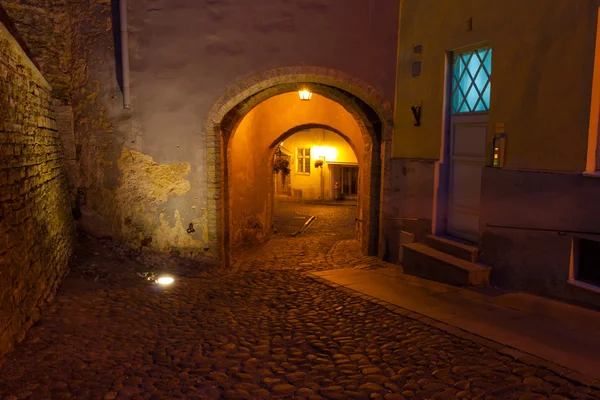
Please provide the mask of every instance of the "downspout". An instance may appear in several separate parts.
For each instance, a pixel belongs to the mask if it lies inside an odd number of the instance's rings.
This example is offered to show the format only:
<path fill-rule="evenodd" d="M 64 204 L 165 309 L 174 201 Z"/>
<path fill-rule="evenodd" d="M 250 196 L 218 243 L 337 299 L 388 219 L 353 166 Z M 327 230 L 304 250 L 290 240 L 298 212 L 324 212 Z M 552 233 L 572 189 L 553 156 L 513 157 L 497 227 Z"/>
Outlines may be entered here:
<path fill-rule="evenodd" d="M 121 49 L 121 59 L 122 77 L 123 107 L 126 109 L 131 109 L 130 92 L 129 57 L 128 35 L 127 22 L 127 0 L 119 0 L 120 9 L 119 13 L 120 17 Z"/>

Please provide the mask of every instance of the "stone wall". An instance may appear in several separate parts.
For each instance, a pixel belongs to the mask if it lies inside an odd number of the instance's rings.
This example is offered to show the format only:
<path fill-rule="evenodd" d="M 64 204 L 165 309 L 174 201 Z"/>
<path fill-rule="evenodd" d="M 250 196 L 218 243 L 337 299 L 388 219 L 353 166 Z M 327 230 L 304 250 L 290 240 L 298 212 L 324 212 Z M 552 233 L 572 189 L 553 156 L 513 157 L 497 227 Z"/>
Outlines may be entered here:
<path fill-rule="evenodd" d="M 68 180 L 68 188 L 71 201 L 74 207 L 78 210 L 80 200 L 77 195 L 77 189 L 79 186 L 79 171 L 76 153 L 76 145 L 74 127 L 74 119 L 72 106 L 61 104 L 60 100 L 54 99 L 54 115 L 64 157 L 63 162 Z"/>
<path fill-rule="evenodd" d="M 580 288 L 569 284 L 570 280 L 577 279 L 572 251 L 573 238 L 582 238 L 597 240 L 600 236 L 600 214 L 597 209 L 600 202 L 600 180 L 596 177 L 591 177 L 575 174 L 497 169 L 489 167 L 484 169 L 482 178 L 481 243 L 481 261 L 493 266 L 491 280 L 492 284 L 592 306 L 600 307 L 600 293 Z"/>
<path fill-rule="evenodd" d="M 75 2 L 70 2 L 66 0 L 0 0 L 0 4 L 15 27 L 18 35 L 27 48 L 27 53 L 53 88 L 53 97 L 59 99 L 63 102 L 69 102 L 71 82 L 70 70 L 74 63 L 72 51 L 73 44 L 69 37 L 72 26 L 69 9 Z"/>
<path fill-rule="evenodd" d="M 105 116 L 116 125 L 109 134 L 99 133 L 98 140 L 111 141 L 113 152 L 105 152 L 102 173 L 90 180 L 96 165 L 82 169 L 82 184 L 88 188 L 88 204 L 82 210 L 82 224 L 101 219 L 112 225 L 114 236 L 133 246 L 141 246 L 143 238 L 162 236 L 177 250 L 178 220 L 185 226 L 198 219 L 208 221 L 188 235 L 199 255 L 219 256 L 220 217 L 224 212 L 221 203 L 220 149 L 210 123 L 215 123 L 213 111 L 221 105 L 225 114 L 256 91 L 284 84 L 291 74 L 294 82 L 319 82 L 314 77 L 329 76 L 328 85 L 345 84 L 339 88 L 350 92 L 363 82 L 368 83 L 368 99 L 379 93 L 390 101 L 394 95 L 398 9 L 398 0 L 318 0 L 312 1 L 256 0 L 251 2 L 169 1 L 130 0 L 128 18 L 132 106 L 131 114 L 124 113 L 119 95 L 110 96 L 114 81 L 109 69 L 114 67 L 112 49 L 97 47 L 98 56 L 104 60 L 103 69 L 92 69 L 92 76 L 104 89 L 95 101 L 105 107 Z M 111 191 L 129 186 L 128 176 L 119 169 L 122 145 L 134 150 L 162 165 L 189 163 L 190 171 L 186 178 L 191 184 L 190 191 L 164 199 L 152 199 L 164 212 L 163 220 L 148 206 L 143 215 L 135 202 L 110 203 Z M 137 237 L 126 236 L 128 216 L 145 221 L 143 234 Z M 84 163 L 88 155 L 85 144 L 82 149 Z M 235 102 L 227 96 L 235 91 Z M 139 175 L 138 179 L 154 179 Z M 253 92 L 241 92 L 242 87 Z M 298 90 L 292 86 L 289 92 Z"/>
<path fill-rule="evenodd" d="M 0 0 L 22 36 L 63 105 L 72 105 L 76 171 L 70 175 L 70 188 L 81 216 L 78 222 L 83 230 L 97 236 L 109 236 L 137 248 L 147 247 L 192 256 L 219 256 L 221 227 L 219 146 L 213 139 L 214 110 L 221 104 L 224 114 L 241 101 L 240 86 L 257 91 L 257 74 L 266 74 L 260 80 L 262 89 L 284 84 L 293 70 L 293 82 L 312 82 L 335 86 L 351 93 L 357 88 L 368 104 L 385 104 L 385 114 L 389 113 L 394 95 L 398 9 L 398 0 L 296 0 L 256 0 L 252 2 L 174 1 L 129 0 L 128 21 L 132 109 L 123 109 L 119 8 L 109 0 L 70 1 L 62 0 Z M 142 200 L 128 193 L 129 188 L 164 186 L 162 172 L 171 171 L 190 184 L 189 190 L 155 196 L 153 191 L 145 192 Z M 184 177 L 179 174 L 182 165 L 190 166 Z M 185 230 L 191 222 L 195 228 L 190 234 Z M 234 92 L 236 101 L 230 104 L 229 95 Z"/>
<path fill-rule="evenodd" d="M 71 252 L 74 235 L 73 223 L 67 189 L 67 182 L 63 166 L 63 156 L 52 105 L 51 90 L 49 85 L 4 26 L 0 25 L 0 303 L 0 357 L 22 340 L 28 328 L 39 319 L 41 311 L 46 303 L 52 299 L 60 282 L 67 271 L 67 263 Z"/>

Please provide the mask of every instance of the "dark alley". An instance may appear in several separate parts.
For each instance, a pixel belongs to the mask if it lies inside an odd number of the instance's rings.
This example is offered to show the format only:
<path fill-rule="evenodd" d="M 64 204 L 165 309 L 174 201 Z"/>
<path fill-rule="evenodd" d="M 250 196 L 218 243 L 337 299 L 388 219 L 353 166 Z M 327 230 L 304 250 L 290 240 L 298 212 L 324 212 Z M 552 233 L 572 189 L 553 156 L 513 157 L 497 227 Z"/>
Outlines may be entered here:
<path fill-rule="evenodd" d="M 308 399 L 313 400 L 600 400 L 600 48 L 600 0 L 0 0 L 0 400 Z"/>

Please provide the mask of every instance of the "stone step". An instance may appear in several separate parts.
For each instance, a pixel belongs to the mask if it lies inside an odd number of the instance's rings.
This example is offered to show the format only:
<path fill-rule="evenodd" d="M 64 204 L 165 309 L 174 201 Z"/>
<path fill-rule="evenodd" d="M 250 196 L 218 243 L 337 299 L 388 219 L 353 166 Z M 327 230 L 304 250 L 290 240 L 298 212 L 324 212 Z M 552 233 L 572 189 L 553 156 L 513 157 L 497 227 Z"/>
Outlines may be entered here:
<path fill-rule="evenodd" d="M 432 235 L 427 235 L 424 240 L 425 244 L 434 249 L 439 251 L 470 262 L 476 262 L 478 258 L 479 250 L 476 246 L 465 244 L 447 237 Z"/>
<path fill-rule="evenodd" d="M 411 243 L 403 245 L 403 267 L 404 273 L 448 284 L 460 286 L 465 286 L 488 285 L 491 268 L 483 265 L 471 262 L 465 260 L 440 251 L 421 243 Z"/>

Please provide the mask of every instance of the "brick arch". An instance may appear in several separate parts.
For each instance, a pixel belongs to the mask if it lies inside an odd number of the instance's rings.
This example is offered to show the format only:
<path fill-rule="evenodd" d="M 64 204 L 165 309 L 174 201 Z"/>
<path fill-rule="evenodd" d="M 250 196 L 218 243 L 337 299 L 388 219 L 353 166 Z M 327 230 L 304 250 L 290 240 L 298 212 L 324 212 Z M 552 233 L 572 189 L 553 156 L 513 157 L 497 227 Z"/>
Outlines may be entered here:
<path fill-rule="evenodd" d="M 236 84 L 231 86 L 217 101 L 212 108 L 207 119 L 207 126 L 209 131 L 220 124 L 226 114 L 236 106 L 258 93 L 276 86 L 287 84 L 295 84 L 312 83 L 335 87 L 351 94 L 364 102 L 372 108 L 383 122 L 391 125 L 393 120 L 393 110 L 390 102 L 384 99 L 375 88 L 351 75 L 339 70 L 335 69 L 312 66 L 301 66 L 299 67 L 288 67 L 275 69 L 249 74 L 240 78 Z"/>
<path fill-rule="evenodd" d="M 363 207 L 362 236 L 362 249 L 364 254 L 375 255 L 379 252 L 381 218 L 380 211 L 383 183 L 387 178 L 382 163 L 382 152 L 388 155 L 391 142 L 393 113 L 391 103 L 383 98 L 376 89 L 364 82 L 339 70 L 305 66 L 306 67 L 283 68 L 251 74 L 241 79 L 226 91 L 215 104 L 208 115 L 206 124 L 208 193 L 207 203 L 209 219 L 209 240 L 221 248 L 221 260 L 225 265 L 229 265 L 230 240 L 229 235 L 229 199 L 227 150 L 229 142 L 237 127 L 248 112 L 262 102 L 274 96 L 306 88 L 340 104 L 354 117 L 362 132 L 365 146 L 365 174 L 368 190 L 361 202 Z"/>

